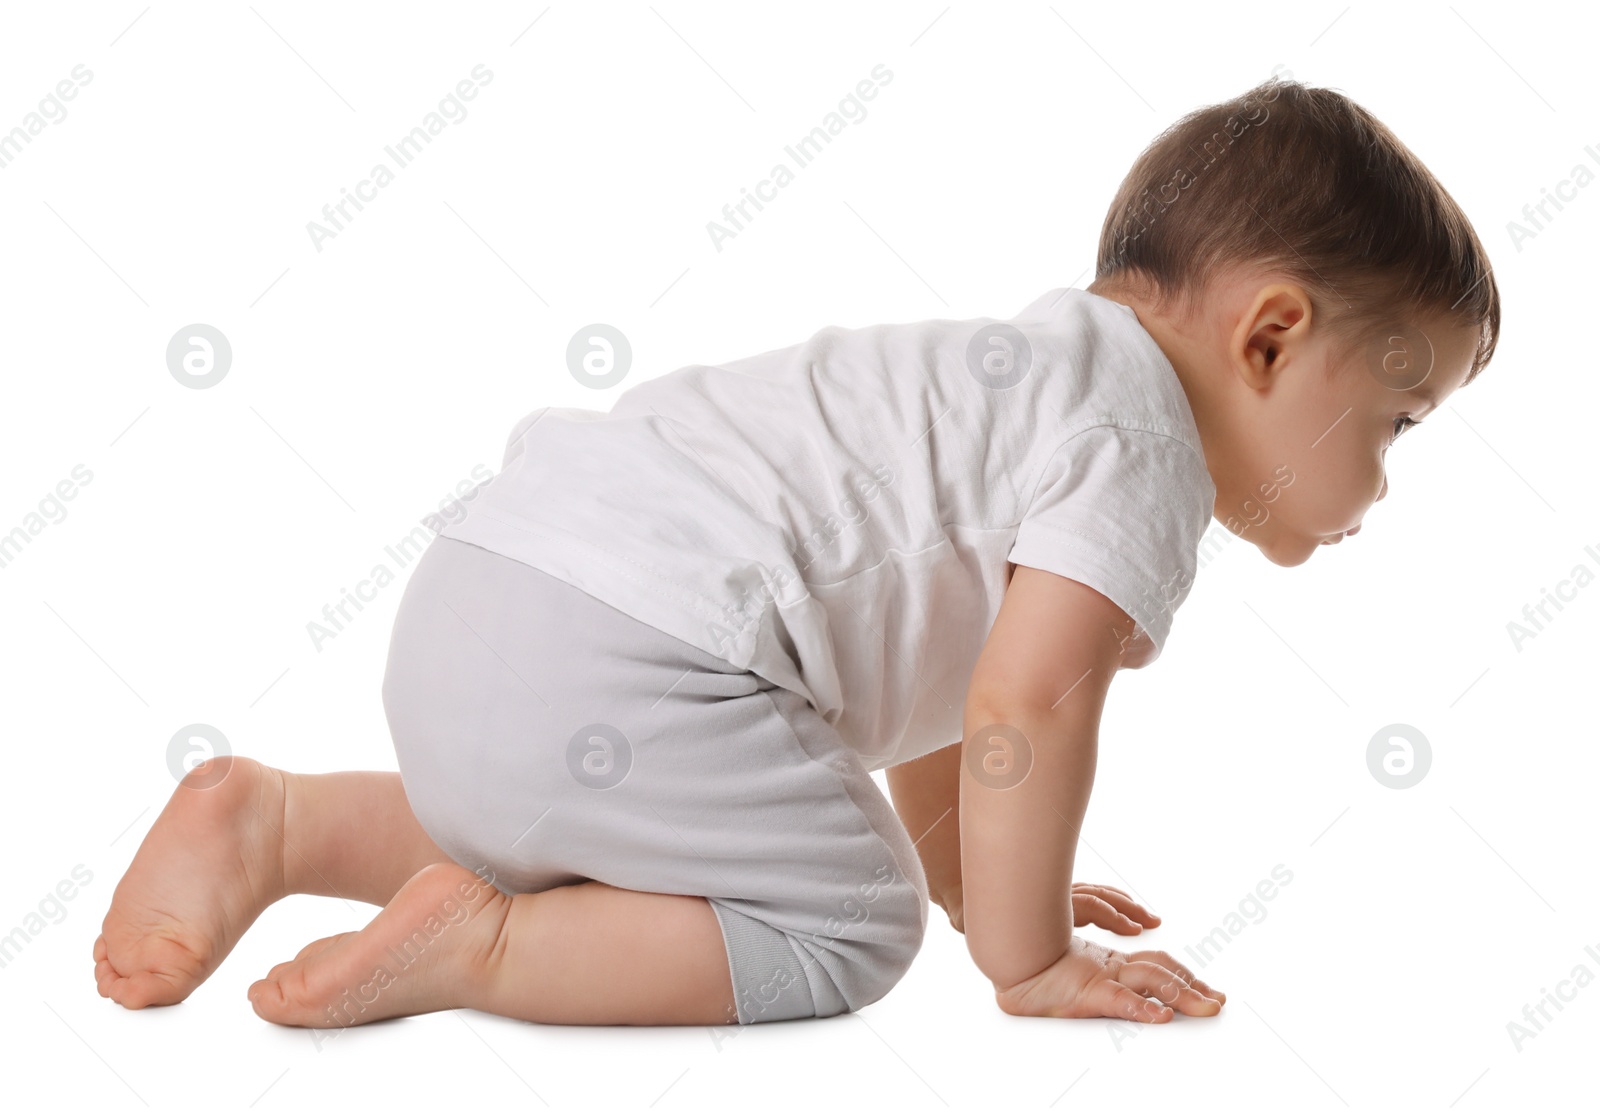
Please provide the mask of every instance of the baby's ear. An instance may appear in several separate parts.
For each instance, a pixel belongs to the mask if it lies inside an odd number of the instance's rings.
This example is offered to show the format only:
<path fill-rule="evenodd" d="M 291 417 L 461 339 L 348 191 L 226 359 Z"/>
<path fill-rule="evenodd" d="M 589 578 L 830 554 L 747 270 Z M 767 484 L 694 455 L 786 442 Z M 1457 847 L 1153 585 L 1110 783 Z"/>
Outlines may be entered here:
<path fill-rule="evenodd" d="M 1252 298 L 1246 301 L 1230 346 L 1229 361 L 1251 388 L 1265 388 L 1286 364 L 1286 357 L 1297 357 L 1306 352 L 1312 336 L 1312 302 L 1304 288 L 1297 283 L 1275 282 L 1262 287 Z M 1318 327 L 1318 335 L 1325 331 Z"/>

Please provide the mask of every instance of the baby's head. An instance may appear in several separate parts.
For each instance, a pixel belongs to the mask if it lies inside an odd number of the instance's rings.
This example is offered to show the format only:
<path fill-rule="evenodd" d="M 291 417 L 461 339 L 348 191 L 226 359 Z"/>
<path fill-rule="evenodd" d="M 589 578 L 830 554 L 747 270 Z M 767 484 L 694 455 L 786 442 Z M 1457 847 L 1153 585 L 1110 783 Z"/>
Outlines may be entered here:
<path fill-rule="evenodd" d="M 1216 491 L 1215 516 L 1279 565 L 1294 565 L 1358 528 L 1368 508 L 1387 493 L 1383 457 L 1393 440 L 1480 372 L 1495 352 L 1499 331 L 1499 296 L 1486 254 L 1469 221 L 1447 191 L 1385 125 L 1340 93 L 1275 78 L 1232 101 L 1194 111 L 1165 131 L 1136 159 L 1102 226 L 1094 293 L 1131 306 L 1174 365 L 1192 407 Z"/>

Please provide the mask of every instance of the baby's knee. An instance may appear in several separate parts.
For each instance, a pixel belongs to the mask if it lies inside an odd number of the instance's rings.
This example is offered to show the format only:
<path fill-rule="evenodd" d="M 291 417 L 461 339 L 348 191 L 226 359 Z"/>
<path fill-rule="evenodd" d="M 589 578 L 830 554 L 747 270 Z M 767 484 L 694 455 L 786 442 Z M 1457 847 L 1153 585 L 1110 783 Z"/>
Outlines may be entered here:
<path fill-rule="evenodd" d="M 844 951 L 838 966 L 831 965 L 831 976 L 846 1006 L 840 1012 L 858 1011 L 882 999 L 896 986 L 907 973 L 920 950 L 924 934 L 921 923 L 909 926 L 893 937 L 875 940 Z"/>
<path fill-rule="evenodd" d="M 925 895 L 908 879 L 889 869 L 872 884 L 845 891 L 821 913 L 800 918 L 781 918 L 786 924 L 781 929 L 714 900 L 728 947 L 741 1023 L 830 1016 L 859 1010 L 883 998 L 906 974 L 923 944 L 927 918 Z"/>
<path fill-rule="evenodd" d="M 828 1012 L 857 1011 L 883 998 L 907 972 L 923 944 L 927 920 L 927 902 L 924 892 L 910 879 L 888 864 L 876 869 L 870 881 L 853 888 L 838 899 L 820 929 L 799 941 L 818 961 L 816 965 L 830 977 L 844 1008 Z"/>

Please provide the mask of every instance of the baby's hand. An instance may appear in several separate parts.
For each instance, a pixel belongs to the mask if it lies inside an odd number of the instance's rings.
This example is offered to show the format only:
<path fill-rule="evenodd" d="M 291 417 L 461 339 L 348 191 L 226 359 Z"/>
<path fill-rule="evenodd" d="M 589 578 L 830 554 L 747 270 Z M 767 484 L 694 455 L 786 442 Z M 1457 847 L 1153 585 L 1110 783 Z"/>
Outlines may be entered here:
<path fill-rule="evenodd" d="M 1126 893 L 1114 887 L 1091 884 L 1073 884 L 1071 888 L 1072 918 L 1074 926 L 1093 925 L 1121 935 L 1137 935 L 1145 928 L 1154 928 L 1161 922 L 1158 916 L 1141 905 Z"/>
<path fill-rule="evenodd" d="M 1109 1017 L 1139 1022 L 1164 1022 L 1172 1020 L 1174 1010 L 1199 1017 L 1218 1013 L 1226 996 L 1211 989 L 1165 951 L 1142 951 L 1126 954 L 1073 936 L 1061 958 L 1041 972 L 1008 988 L 996 988 L 996 1000 L 1002 1010 L 1012 1015 L 1068 1018 Z M 1149 1000 L 1150 995 L 1160 1000 L 1161 1005 Z"/>

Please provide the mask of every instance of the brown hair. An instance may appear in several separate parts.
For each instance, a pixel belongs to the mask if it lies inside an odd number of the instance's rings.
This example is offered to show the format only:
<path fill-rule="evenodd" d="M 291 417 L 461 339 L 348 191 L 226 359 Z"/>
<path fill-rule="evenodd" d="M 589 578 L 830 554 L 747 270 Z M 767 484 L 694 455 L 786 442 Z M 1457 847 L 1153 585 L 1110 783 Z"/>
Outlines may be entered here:
<path fill-rule="evenodd" d="M 1480 334 L 1467 383 L 1490 361 L 1499 338 L 1499 295 L 1485 250 L 1460 206 L 1410 149 L 1369 112 L 1338 92 L 1275 76 L 1233 100 L 1196 109 L 1162 132 L 1137 158 L 1111 204 L 1100 236 L 1095 284 L 1150 288 L 1160 305 L 1176 301 L 1185 316 L 1198 307 L 1208 277 L 1235 266 L 1269 269 L 1304 284 L 1340 347 L 1387 329 L 1406 313 L 1443 313 Z"/>

